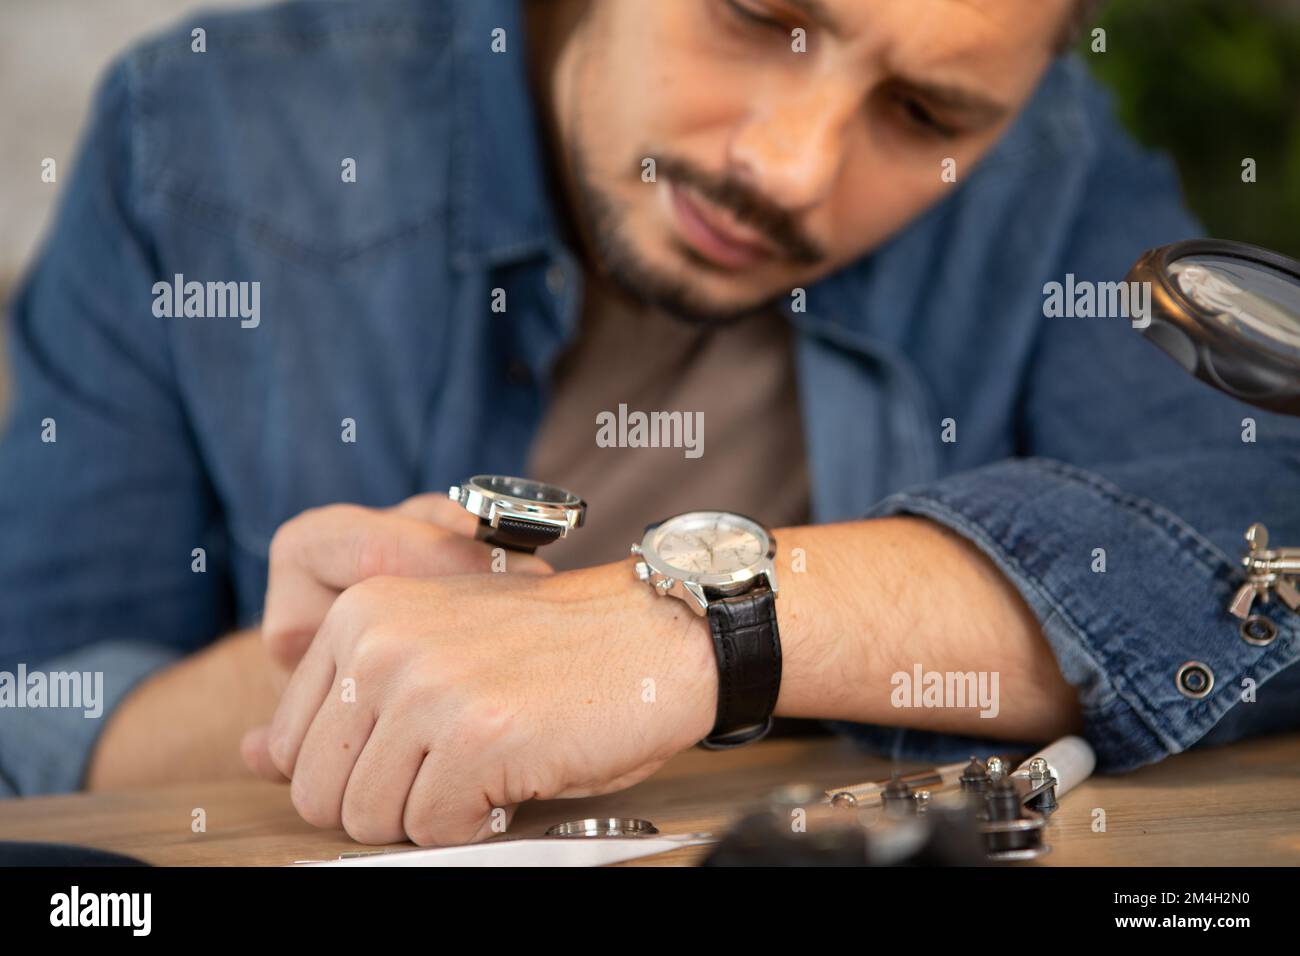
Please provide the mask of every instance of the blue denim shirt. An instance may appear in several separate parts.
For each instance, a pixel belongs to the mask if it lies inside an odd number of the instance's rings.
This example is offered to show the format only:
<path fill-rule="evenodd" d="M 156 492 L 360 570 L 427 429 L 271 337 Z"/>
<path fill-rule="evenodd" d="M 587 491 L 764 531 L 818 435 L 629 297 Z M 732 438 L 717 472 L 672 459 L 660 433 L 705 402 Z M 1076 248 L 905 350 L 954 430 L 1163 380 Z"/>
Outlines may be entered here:
<path fill-rule="evenodd" d="M 33 793 L 77 788 L 104 719 L 140 679 L 260 616 L 272 532 L 301 509 L 343 500 L 381 507 L 482 471 L 519 472 L 545 405 L 550 364 L 575 333 L 583 276 L 548 197 L 524 72 L 520 11 L 508 0 L 348 0 L 198 17 L 126 54 L 105 78 L 53 231 L 13 301 L 7 328 L 15 394 L 0 448 L 0 669 L 103 671 L 104 718 L 69 709 L 0 709 L 0 792 Z M 1064 674 L 1077 689 L 1102 770 L 1130 769 L 1195 745 L 1300 724 L 1300 615 L 1267 607 L 1281 634 L 1268 648 L 1245 644 L 1227 612 L 1245 527 L 1261 519 L 1281 542 L 1300 543 L 1300 423 L 1244 407 L 1192 380 L 1120 319 L 1044 318 L 1045 282 L 1120 279 L 1141 250 L 1195 234 L 1169 165 L 1130 143 L 1080 64 L 1065 58 L 1050 70 L 1027 111 L 976 173 L 885 245 L 811 289 L 792 322 L 815 522 L 904 513 L 926 515 L 971 539 L 1009 576 L 1038 617 Z M 179 273 L 194 281 L 260 281 L 260 320 L 154 317 L 152 286 Z M 919 732 L 851 726 L 851 732 L 905 756 L 945 758 L 992 745 Z M 1202 660 L 1214 673 L 1213 692 L 1197 701 L 1178 692 L 1174 674 L 1186 660 Z M 946 601 L 943 568 L 913 568 L 930 580 L 932 601 Z M 491 289 L 507 289 L 509 313 L 491 312 Z M 190 52 L 192 27 L 205 27 L 207 53 Z M 507 54 L 490 52 L 493 28 L 507 29 Z M 356 159 L 357 182 L 342 183 L 342 159 Z M 355 420 L 356 443 L 341 442 L 342 420 Z M 1257 441 L 1242 442 L 1244 417 L 1256 420 Z M 955 420 L 957 441 L 943 441 L 943 420 Z M 1093 571 L 1095 548 L 1106 550 L 1106 572 Z M 1245 680 L 1258 684 L 1254 702 L 1242 702 Z M 206 571 L 194 571 L 194 548 L 205 551 Z"/>

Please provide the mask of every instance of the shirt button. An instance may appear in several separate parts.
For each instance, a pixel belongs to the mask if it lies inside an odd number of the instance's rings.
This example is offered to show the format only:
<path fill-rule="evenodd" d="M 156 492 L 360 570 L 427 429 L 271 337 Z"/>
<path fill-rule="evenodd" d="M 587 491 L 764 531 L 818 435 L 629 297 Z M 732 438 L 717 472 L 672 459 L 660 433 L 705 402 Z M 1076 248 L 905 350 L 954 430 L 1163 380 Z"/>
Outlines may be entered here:
<path fill-rule="evenodd" d="M 553 296 L 559 296 L 564 290 L 567 280 L 564 268 L 560 265 L 556 264 L 551 266 L 546 273 L 546 281 L 547 287 Z"/>
<path fill-rule="evenodd" d="M 1214 681 L 1213 673 L 1207 665 L 1197 661 L 1189 661 L 1181 666 L 1176 674 L 1175 681 L 1178 690 L 1183 696 L 1193 699 L 1201 699 L 1209 695 L 1213 687 Z"/>

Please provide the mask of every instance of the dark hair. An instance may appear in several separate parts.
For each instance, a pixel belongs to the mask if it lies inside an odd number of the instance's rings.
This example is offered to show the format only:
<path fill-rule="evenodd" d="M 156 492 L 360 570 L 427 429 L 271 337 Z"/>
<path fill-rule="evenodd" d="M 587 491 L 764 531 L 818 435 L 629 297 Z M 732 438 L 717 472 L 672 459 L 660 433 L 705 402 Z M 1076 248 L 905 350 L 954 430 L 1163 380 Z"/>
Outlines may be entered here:
<path fill-rule="evenodd" d="M 1074 7 L 1067 21 L 1066 27 L 1060 39 L 1058 47 L 1060 53 L 1068 51 L 1079 39 L 1083 33 L 1096 17 L 1107 0 L 1075 0 Z"/>

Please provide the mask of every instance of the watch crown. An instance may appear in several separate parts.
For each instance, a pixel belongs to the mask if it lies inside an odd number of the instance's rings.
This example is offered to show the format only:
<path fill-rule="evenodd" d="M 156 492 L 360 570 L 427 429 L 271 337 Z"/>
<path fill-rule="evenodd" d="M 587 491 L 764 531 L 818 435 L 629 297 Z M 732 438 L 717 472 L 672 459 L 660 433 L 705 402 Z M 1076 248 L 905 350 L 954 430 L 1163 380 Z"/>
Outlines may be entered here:
<path fill-rule="evenodd" d="M 450 500 L 458 502 L 461 496 L 461 490 L 459 486 L 454 485 L 449 488 L 448 495 Z"/>
<path fill-rule="evenodd" d="M 630 553 L 634 555 L 638 555 L 642 554 L 642 549 L 640 543 L 633 543 L 630 547 Z"/>
<path fill-rule="evenodd" d="M 650 575 L 648 565 L 644 562 L 637 562 L 635 566 L 635 573 L 640 581 L 645 582 L 649 580 Z"/>

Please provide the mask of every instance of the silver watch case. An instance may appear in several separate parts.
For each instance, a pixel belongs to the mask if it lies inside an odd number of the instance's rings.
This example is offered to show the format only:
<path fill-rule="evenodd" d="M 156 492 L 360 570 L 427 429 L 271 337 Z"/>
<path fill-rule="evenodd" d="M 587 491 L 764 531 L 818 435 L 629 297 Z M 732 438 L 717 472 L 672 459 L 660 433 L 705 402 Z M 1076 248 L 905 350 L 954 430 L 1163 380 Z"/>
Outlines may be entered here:
<path fill-rule="evenodd" d="M 449 499 L 458 503 L 469 512 L 490 523 L 491 527 L 497 528 L 502 517 L 508 517 L 541 525 L 553 526 L 560 529 L 560 538 L 565 537 L 570 529 L 582 527 L 586 508 L 585 502 L 571 492 L 566 492 L 571 500 L 562 504 L 535 501 L 492 490 L 485 482 L 495 476 L 479 475 L 465 480 L 461 485 L 452 485 L 448 492 Z"/>
<path fill-rule="evenodd" d="M 631 553 L 639 557 L 634 569 L 638 579 L 648 584 L 661 596 L 672 596 L 682 601 L 698 615 L 706 615 L 712 598 L 744 593 L 763 581 L 776 596 L 778 589 L 774 566 L 776 539 L 766 527 L 746 516 L 730 512 L 688 512 L 648 525 L 641 541 L 631 546 Z M 699 514 L 716 514 L 721 513 L 748 525 L 767 542 L 766 552 L 759 560 L 747 567 L 728 572 L 692 576 L 670 566 L 655 550 L 653 540 L 658 529 L 669 522 Z"/>

